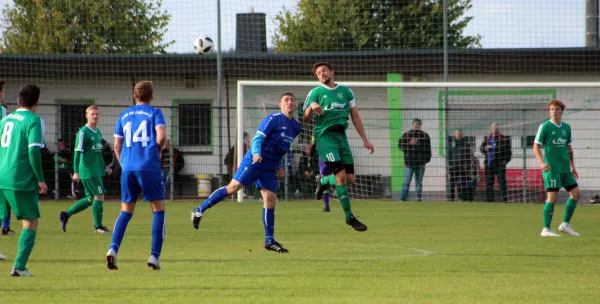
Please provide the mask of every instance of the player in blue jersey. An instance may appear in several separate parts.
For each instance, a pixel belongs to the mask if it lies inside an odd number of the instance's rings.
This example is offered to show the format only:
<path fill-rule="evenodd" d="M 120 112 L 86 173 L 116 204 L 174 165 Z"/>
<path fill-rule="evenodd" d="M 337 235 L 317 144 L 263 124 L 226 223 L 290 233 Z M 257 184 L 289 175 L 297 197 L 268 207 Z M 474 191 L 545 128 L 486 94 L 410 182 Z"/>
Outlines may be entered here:
<path fill-rule="evenodd" d="M 164 148 L 166 141 L 165 121 L 162 111 L 149 105 L 153 97 L 153 87 L 150 81 L 140 81 L 135 85 L 134 92 L 135 105 L 121 113 L 116 123 L 114 135 L 115 139 L 114 146 L 115 154 L 122 167 L 121 185 L 122 199 L 122 207 L 121 212 L 115 223 L 112 239 L 106 258 L 108 270 L 118 270 L 116 259 L 117 254 L 129 222 L 132 217 L 138 195 L 143 192 L 143 200 L 149 202 L 153 213 L 151 253 L 147 265 L 156 271 L 161 269 L 159 260 L 165 233 L 165 196 L 161 173 L 160 151 Z"/>
<path fill-rule="evenodd" d="M 280 98 L 279 106 L 282 112 L 269 115 L 263 120 L 252 141 L 251 149 L 247 152 L 229 185 L 220 188 L 213 192 L 203 204 L 192 211 L 192 223 L 194 228 L 198 229 L 201 219 L 206 210 L 212 207 L 227 197 L 248 186 L 255 182 L 257 187 L 261 192 L 264 204 L 262 214 L 265 233 L 265 240 L 264 249 L 280 253 L 288 253 L 284 247 L 274 239 L 274 212 L 276 200 L 277 176 L 283 177 L 283 156 L 289 152 L 293 141 L 302 130 L 301 125 L 293 117 L 296 106 L 296 99 L 292 93 L 284 93 Z"/>

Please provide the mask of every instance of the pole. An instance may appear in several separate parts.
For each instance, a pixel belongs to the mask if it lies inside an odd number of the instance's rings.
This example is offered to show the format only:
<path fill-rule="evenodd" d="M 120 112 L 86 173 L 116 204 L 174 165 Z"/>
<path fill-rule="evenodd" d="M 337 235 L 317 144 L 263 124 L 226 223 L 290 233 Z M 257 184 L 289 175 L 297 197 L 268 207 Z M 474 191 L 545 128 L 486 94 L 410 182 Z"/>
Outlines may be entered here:
<path fill-rule="evenodd" d="M 447 0 L 443 0 L 443 82 L 448 82 L 448 5 Z M 442 142 L 447 145 L 447 139 L 449 136 L 449 124 L 448 119 L 449 114 L 448 110 L 449 106 L 448 87 L 444 87 L 444 130 L 444 134 L 445 138 Z M 447 199 L 449 194 L 448 192 L 450 183 L 449 170 L 449 160 L 447 156 L 447 150 L 444 148 L 445 154 L 446 180 L 446 191 L 445 196 Z"/>
<path fill-rule="evenodd" d="M 223 118 L 222 111 L 222 96 L 223 78 L 222 65 L 221 42 L 221 4 L 220 0 L 217 0 L 217 72 L 218 88 L 217 92 L 218 106 L 219 107 L 218 112 L 219 121 L 218 126 L 218 146 L 219 160 L 223 159 L 223 155 L 222 134 L 223 132 L 222 127 Z M 219 161 L 219 179 L 223 179 L 223 162 Z"/>

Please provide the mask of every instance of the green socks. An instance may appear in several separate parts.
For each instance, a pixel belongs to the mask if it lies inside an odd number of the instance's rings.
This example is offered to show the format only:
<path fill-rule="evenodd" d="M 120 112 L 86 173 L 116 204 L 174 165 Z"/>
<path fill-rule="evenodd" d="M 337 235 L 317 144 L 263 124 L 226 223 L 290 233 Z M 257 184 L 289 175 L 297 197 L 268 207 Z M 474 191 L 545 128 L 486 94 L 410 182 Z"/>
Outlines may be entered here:
<path fill-rule="evenodd" d="M 345 185 L 337 185 L 336 188 L 336 194 L 341 203 L 344 213 L 345 213 L 346 221 L 350 220 L 351 216 L 352 216 L 351 205 L 349 195 L 347 188 L 347 185 L 343 184 Z"/>
<path fill-rule="evenodd" d="M 574 199 L 569 198 L 566 203 L 565 206 L 564 214 L 563 218 L 563 222 L 569 223 L 574 213 L 577 206 L 577 200 L 572 200 Z"/>
<path fill-rule="evenodd" d="M 329 185 L 336 186 L 336 178 L 334 174 L 330 174 L 330 175 L 322 177 L 321 180 L 321 184 L 324 185 Z"/>
<path fill-rule="evenodd" d="M 103 201 L 98 200 L 94 200 L 92 205 L 92 209 L 94 220 L 94 225 L 96 228 L 104 226 L 103 225 L 102 221 L 103 219 Z"/>
<path fill-rule="evenodd" d="M 335 174 L 331 174 L 321 178 L 321 184 L 335 186 L 336 195 L 340 201 L 346 217 L 346 221 L 350 220 L 352 215 L 350 199 L 349 194 L 347 189 L 347 185 L 337 185 L 336 178 Z"/>
<path fill-rule="evenodd" d="M 18 252 L 17 256 L 15 260 L 14 268 L 21 270 L 25 270 L 30 255 L 34 246 L 36 238 L 36 230 L 28 229 L 23 229 L 20 236 L 18 246 Z"/>
<path fill-rule="evenodd" d="M 94 220 L 94 225 L 96 228 L 104 226 L 102 225 L 103 218 L 103 201 L 95 200 L 91 203 L 87 198 L 83 198 L 70 207 L 66 212 L 70 216 L 78 213 L 86 209 L 92 205 L 92 209 Z"/>
<path fill-rule="evenodd" d="M 554 208 L 554 204 L 549 202 L 546 202 L 543 209 L 543 214 L 544 228 L 550 228 L 550 226 L 552 219 Z"/>
<path fill-rule="evenodd" d="M 70 207 L 66 212 L 69 216 L 71 216 L 80 212 L 86 209 L 92 205 L 92 203 L 87 199 L 89 198 L 83 198 Z"/>

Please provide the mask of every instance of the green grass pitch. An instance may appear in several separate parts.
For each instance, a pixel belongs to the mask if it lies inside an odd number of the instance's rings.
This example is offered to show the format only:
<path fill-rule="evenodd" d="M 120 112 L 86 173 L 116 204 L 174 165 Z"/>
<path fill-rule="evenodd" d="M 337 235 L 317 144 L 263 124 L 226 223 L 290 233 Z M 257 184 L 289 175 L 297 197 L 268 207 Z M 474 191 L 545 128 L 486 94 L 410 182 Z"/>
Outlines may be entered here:
<path fill-rule="evenodd" d="M 67 233 L 61 232 L 57 215 L 72 202 L 41 202 L 42 216 L 36 245 L 28 266 L 35 278 L 12 278 L 9 274 L 16 251 L 20 223 L 12 221 L 18 235 L 0 238 L 0 249 L 10 260 L 0 262 L 0 303 L 262 303 L 269 302 L 292 303 L 600 303 L 600 210 L 597 206 L 580 205 L 571 224 L 583 237 L 540 238 L 542 205 L 521 204 L 443 203 L 403 203 L 384 201 L 353 201 L 354 212 L 370 227 L 366 233 L 356 232 L 346 225 L 338 201 L 332 201 L 332 213 L 323 213 L 319 201 L 279 202 L 276 212 L 276 237 L 291 253 L 283 255 L 263 251 L 263 232 L 260 203 L 222 203 L 206 213 L 197 232 L 191 227 L 189 210 L 198 202 L 169 202 L 167 209 L 167 233 L 161 258 L 163 271 L 153 272 L 146 265 L 150 247 L 151 212 L 148 204 L 140 203 L 130 224 L 119 254 L 119 271 L 107 271 L 104 258 L 112 236 L 93 234 L 91 209 L 71 218 Z M 120 203 L 107 202 L 104 211 L 105 223 L 111 230 L 120 209 Z M 562 220 L 563 205 L 556 207 L 553 224 L 554 230 Z"/>

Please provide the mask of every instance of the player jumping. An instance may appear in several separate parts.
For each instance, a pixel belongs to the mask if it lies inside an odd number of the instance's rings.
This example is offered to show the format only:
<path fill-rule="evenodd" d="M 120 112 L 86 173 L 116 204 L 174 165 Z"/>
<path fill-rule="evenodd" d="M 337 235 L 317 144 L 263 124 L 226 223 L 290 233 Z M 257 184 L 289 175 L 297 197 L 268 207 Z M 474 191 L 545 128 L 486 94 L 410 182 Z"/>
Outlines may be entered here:
<path fill-rule="evenodd" d="M 333 174 L 326 176 L 318 175 L 316 195 L 319 200 L 329 185 L 335 185 L 337 195 L 340 201 L 346 217 L 346 223 L 358 231 L 366 231 L 368 227 L 356 219 L 352 212 L 349 193 L 346 184 L 354 184 L 355 180 L 354 162 L 346 133 L 349 115 L 363 142 L 364 147 L 374 153 L 374 147 L 367 139 L 362 122 L 357 109 L 354 93 L 347 87 L 339 85 L 334 82 L 334 72 L 330 64 L 323 62 L 319 62 L 313 65 L 313 72 L 322 85 L 311 90 L 308 95 L 304 104 L 304 121 L 310 120 L 314 114 L 317 116 L 314 131 L 318 153 Z"/>
<path fill-rule="evenodd" d="M 114 147 L 115 154 L 122 167 L 121 185 L 122 193 L 122 207 L 121 212 L 114 225 L 112 240 L 106 256 L 107 266 L 109 270 L 117 270 L 117 255 L 128 224 L 132 217 L 139 193 L 143 193 L 143 200 L 149 202 L 153 213 L 151 253 L 146 265 L 155 270 L 161 270 L 159 259 L 165 234 L 165 195 L 161 172 L 160 151 L 162 151 L 166 142 L 166 123 L 161 110 L 149 105 L 153 97 L 153 84 L 148 81 L 139 81 L 134 88 L 134 99 L 136 104 L 120 114 L 115 127 L 114 138 L 115 136 Z"/>
<path fill-rule="evenodd" d="M 274 213 L 276 200 L 277 176 L 283 177 L 283 167 L 282 163 L 283 157 L 290 151 L 291 145 L 296 136 L 302 131 L 301 125 L 293 117 L 296 106 L 296 99 L 292 93 L 284 93 L 280 98 L 279 106 L 282 112 L 268 115 L 262 122 L 252 141 L 251 149 L 247 152 L 229 185 L 220 188 L 213 192 L 203 204 L 191 211 L 193 228 L 197 229 L 204 214 L 207 210 L 231 195 L 255 182 L 261 192 L 264 204 L 262 217 L 265 231 L 265 240 L 264 249 L 280 253 L 288 253 L 284 247 L 274 239 L 274 227 L 275 217 Z"/>
<path fill-rule="evenodd" d="M 81 182 L 85 189 L 86 197 L 78 201 L 66 211 L 59 212 L 59 216 L 62 230 L 66 232 L 66 228 L 67 222 L 71 216 L 80 212 L 91 206 L 94 219 L 95 232 L 100 233 L 106 233 L 111 232 L 103 224 L 103 205 L 105 189 L 103 184 L 102 177 L 106 174 L 112 174 L 112 170 L 106 167 L 103 159 L 102 148 L 102 135 L 97 126 L 100 114 L 100 110 L 97 106 L 93 105 L 86 109 L 87 124 L 78 131 L 76 139 L 76 145 L 74 157 L 74 173 L 72 179 L 77 183 Z"/>
<path fill-rule="evenodd" d="M 540 236 L 547 236 L 556 237 L 560 236 L 550 228 L 555 204 L 558 197 L 558 191 L 564 187 L 569 193 L 569 198 L 566 203 L 564 212 L 563 221 L 558 228 L 560 232 L 567 233 L 573 236 L 580 236 L 573 229 L 569 223 L 573 215 L 580 197 L 580 192 L 576 181 L 578 174 L 575 168 L 573 154 L 571 129 L 569 125 L 561 120 L 565 106 L 563 102 L 555 99 L 549 103 L 549 110 L 550 120 L 547 121 L 540 125 L 536 137 L 533 152 L 541 167 L 545 186 L 547 193 L 547 199 L 543 211 L 543 221 L 544 227 Z M 541 147 L 544 147 L 544 154 L 542 158 Z"/>
<path fill-rule="evenodd" d="M 0 137 L 0 167 L 3 171 L 0 175 L 0 201 L 7 201 L 18 220 L 22 220 L 23 228 L 20 235 L 17 255 L 15 259 L 14 267 L 11 272 L 11 276 L 32 276 L 25 266 L 33 249 L 36 240 L 38 221 L 40 213 L 38 193 L 45 194 L 48 189 L 43 177 L 42 170 L 40 149 L 43 143 L 41 120 L 35 113 L 39 104 L 40 88 L 34 85 L 26 85 L 20 89 L 18 101 L 19 108 L 0 121 L 0 129 L 3 133 Z M 0 207 L 0 214 L 5 214 L 6 204 L 2 203 Z"/>

